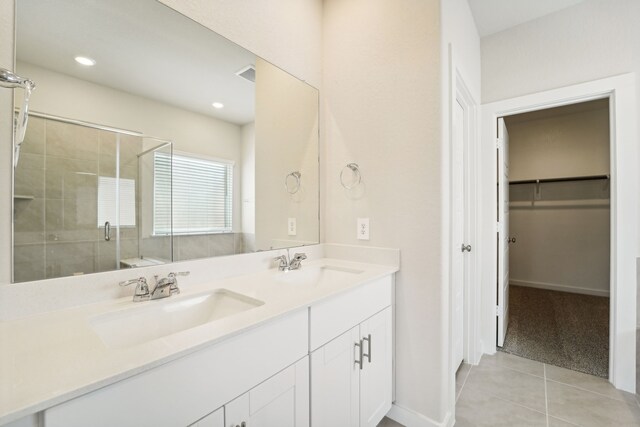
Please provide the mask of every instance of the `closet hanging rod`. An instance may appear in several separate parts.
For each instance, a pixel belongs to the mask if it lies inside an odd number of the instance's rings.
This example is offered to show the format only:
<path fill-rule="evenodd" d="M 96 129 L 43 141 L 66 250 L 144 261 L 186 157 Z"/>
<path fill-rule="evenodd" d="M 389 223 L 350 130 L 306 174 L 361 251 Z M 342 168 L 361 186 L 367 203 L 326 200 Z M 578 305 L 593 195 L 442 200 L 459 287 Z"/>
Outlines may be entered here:
<path fill-rule="evenodd" d="M 558 182 L 579 181 L 600 180 L 608 179 L 611 177 L 608 175 L 592 175 L 588 176 L 566 177 L 554 178 L 534 179 L 524 180 L 520 180 L 510 181 L 508 185 L 531 184 L 543 183 Z"/>

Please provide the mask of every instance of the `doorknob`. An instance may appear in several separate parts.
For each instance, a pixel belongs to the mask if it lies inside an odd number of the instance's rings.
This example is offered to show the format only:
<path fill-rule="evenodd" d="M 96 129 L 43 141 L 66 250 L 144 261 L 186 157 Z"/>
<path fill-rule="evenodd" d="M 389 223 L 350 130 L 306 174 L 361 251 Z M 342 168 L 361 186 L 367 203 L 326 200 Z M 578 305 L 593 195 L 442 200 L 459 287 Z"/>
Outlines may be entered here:
<path fill-rule="evenodd" d="M 510 243 L 516 243 L 516 239 L 517 238 L 514 237 L 510 238 L 507 240 L 509 244 Z"/>
<path fill-rule="evenodd" d="M 471 245 L 466 245 L 463 243 L 461 247 L 461 251 L 464 252 L 471 252 L 472 248 Z"/>

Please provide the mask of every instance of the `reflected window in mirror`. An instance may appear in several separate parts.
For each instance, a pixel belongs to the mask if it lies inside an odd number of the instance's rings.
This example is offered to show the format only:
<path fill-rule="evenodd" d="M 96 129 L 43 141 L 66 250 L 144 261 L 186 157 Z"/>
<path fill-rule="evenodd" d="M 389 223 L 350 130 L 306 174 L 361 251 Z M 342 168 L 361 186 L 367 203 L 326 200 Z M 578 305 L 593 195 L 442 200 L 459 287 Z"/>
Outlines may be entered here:
<path fill-rule="evenodd" d="M 194 235 L 232 232 L 233 212 L 233 169 L 234 165 L 232 161 L 204 158 L 190 154 L 174 152 L 172 157 L 166 153 L 155 153 L 154 192 L 154 235 L 166 235 L 172 233 L 176 235 Z M 173 194 L 172 216 L 168 216 L 164 207 L 170 202 Z"/>

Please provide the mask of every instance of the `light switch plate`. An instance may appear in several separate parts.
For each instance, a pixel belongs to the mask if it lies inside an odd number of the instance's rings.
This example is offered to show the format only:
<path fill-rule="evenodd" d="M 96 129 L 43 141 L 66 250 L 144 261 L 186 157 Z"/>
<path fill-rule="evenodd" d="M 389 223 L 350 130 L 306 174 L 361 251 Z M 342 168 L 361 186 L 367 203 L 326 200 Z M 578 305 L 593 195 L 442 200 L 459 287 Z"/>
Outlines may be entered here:
<path fill-rule="evenodd" d="M 295 236 L 297 233 L 297 229 L 296 218 L 288 218 L 288 235 L 291 236 Z"/>
<path fill-rule="evenodd" d="M 357 239 L 360 240 L 368 240 L 370 239 L 370 235 L 369 218 L 357 218 Z"/>

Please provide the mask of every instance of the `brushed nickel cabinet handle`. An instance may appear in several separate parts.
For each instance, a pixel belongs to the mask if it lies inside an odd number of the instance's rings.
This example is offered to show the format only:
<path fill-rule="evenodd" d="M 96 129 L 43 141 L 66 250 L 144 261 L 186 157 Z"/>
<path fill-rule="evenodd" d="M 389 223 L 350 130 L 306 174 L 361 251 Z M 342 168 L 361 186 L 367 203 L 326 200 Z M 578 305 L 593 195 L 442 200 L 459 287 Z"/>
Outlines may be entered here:
<path fill-rule="evenodd" d="M 358 341 L 360 342 L 355 343 L 355 345 L 359 350 L 359 360 L 355 360 L 355 363 L 359 365 L 359 369 L 362 370 L 363 368 L 363 340 Z"/>
<path fill-rule="evenodd" d="M 372 345 L 372 343 L 371 334 L 368 334 L 368 336 L 362 339 L 364 340 L 361 341 L 367 341 L 368 345 L 368 349 L 367 353 L 363 354 L 366 358 L 367 357 L 369 363 L 371 363 Z"/>
<path fill-rule="evenodd" d="M 106 241 L 110 241 L 111 239 L 111 225 L 109 221 L 106 221 L 104 227 L 105 228 L 104 235 L 104 240 Z"/>

